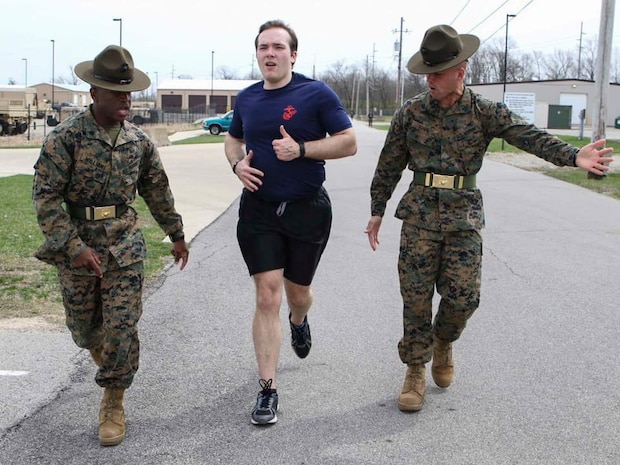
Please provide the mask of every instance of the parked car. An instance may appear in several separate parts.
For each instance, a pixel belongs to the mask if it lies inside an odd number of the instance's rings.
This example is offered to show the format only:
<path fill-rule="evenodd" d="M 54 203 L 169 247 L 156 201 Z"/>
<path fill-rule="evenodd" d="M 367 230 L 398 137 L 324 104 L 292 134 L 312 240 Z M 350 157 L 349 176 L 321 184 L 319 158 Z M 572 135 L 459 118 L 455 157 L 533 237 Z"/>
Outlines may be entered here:
<path fill-rule="evenodd" d="M 219 117 L 210 117 L 203 120 L 202 126 L 204 130 L 209 131 L 209 133 L 213 135 L 217 135 L 221 133 L 229 130 L 233 116 L 234 110 L 232 110 Z"/>

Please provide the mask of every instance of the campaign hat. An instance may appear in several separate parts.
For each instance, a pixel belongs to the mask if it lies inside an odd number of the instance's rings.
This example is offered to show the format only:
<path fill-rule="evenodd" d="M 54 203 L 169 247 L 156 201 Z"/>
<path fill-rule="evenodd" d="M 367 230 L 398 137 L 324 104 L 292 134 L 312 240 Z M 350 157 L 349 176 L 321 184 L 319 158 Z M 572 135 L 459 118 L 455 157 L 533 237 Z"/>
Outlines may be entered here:
<path fill-rule="evenodd" d="M 478 49 L 480 44 L 480 40 L 477 36 L 470 34 L 458 34 L 456 30 L 448 25 L 439 25 L 429 28 L 425 33 L 419 51 L 414 54 L 409 60 L 407 64 L 407 69 L 414 74 L 429 74 L 443 71 L 465 61 L 475 53 Z"/>
<path fill-rule="evenodd" d="M 86 61 L 80 63 L 75 66 L 74 71 L 77 76 L 84 81 L 94 86 L 115 91 L 129 92 L 140 91 L 148 88 L 151 84 L 150 78 L 146 74 L 135 67 L 131 53 L 126 49 L 120 46 L 113 45 L 109 45 L 96 56 L 94 60 Z"/>

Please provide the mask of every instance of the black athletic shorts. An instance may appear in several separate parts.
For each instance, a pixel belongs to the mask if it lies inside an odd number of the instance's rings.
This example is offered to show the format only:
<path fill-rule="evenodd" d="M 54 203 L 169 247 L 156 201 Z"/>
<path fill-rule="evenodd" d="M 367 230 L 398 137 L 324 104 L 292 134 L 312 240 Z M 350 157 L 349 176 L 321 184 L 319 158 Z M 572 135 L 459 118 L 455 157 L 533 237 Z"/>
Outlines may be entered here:
<path fill-rule="evenodd" d="M 248 191 L 244 190 L 240 199 L 239 216 L 237 227 L 237 236 L 241 251 L 250 275 L 283 268 L 285 278 L 299 285 L 310 285 L 329 237 L 332 220 L 332 211 L 330 199 L 326 190 L 322 186 L 316 196 L 312 198 L 286 202 L 266 202 Z"/>

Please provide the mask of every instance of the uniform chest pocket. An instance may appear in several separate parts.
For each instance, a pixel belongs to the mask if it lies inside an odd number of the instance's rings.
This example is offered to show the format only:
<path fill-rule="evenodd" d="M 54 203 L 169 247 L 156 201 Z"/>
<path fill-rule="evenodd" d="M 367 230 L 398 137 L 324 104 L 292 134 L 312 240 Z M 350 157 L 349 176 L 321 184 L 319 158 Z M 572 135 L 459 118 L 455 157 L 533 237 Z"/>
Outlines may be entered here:
<path fill-rule="evenodd" d="M 422 146 L 431 151 L 437 150 L 438 144 L 437 131 L 431 127 L 414 121 L 412 122 L 407 131 L 407 145 L 412 148 L 419 148 Z"/>
<path fill-rule="evenodd" d="M 86 163 L 77 163 L 72 172 L 71 180 L 68 185 L 66 193 L 67 200 L 80 204 L 95 204 L 102 194 L 104 185 L 107 183 L 108 175 L 107 171 L 95 163 L 90 164 Z"/>
<path fill-rule="evenodd" d="M 138 181 L 140 169 L 140 158 L 136 158 L 129 160 L 124 164 L 121 167 L 120 171 L 123 182 L 126 185 L 132 185 L 137 183 Z"/>

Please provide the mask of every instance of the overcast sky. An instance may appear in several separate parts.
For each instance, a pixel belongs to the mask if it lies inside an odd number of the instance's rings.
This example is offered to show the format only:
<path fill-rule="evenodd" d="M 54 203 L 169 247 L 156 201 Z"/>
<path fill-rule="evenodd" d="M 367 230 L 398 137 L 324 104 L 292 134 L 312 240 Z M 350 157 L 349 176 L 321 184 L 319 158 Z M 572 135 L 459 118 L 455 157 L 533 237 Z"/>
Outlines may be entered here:
<path fill-rule="evenodd" d="M 90 0 L 0 0 L 1 24 L 0 85 L 6 85 L 11 78 L 19 84 L 24 84 L 27 67 L 29 85 L 52 81 L 52 62 L 55 76 L 70 77 L 70 69 L 80 61 L 91 60 L 106 46 L 120 42 L 120 22 L 112 19 L 122 17 L 122 45 L 131 51 L 137 68 L 149 73 L 153 82 L 183 75 L 210 80 L 212 64 L 217 78 L 218 68 L 225 67 L 243 78 L 256 68 L 253 42 L 260 24 L 269 19 L 281 19 L 289 23 L 298 33 L 299 47 L 296 71 L 312 76 L 314 70 L 319 74 L 337 62 L 364 65 L 367 61 L 385 69 L 397 67 L 397 43 L 402 16 L 403 22 L 402 60 L 404 66 L 411 55 L 418 49 L 425 30 L 436 24 L 451 24 L 459 33 L 475 33 L 482 40 L 505 40 L 506 14 L 518 14 L 509 24 L 509 40 L 522 52 L 537 50 L 548 54 L 556 50 L 578 49 L 582 23 L 585 40 L 597 37 L 600 25 L 601 0 L 417 0 L 406 2 L 399 0 L 312 0 L 308 2 L 295 1 L 221 0 L 109 0 L 101 2 Z M 615 25 L 614 44 L 619 43 L 620 25 Z M 615 18 L 620 16 L 616 7 Z"/>

